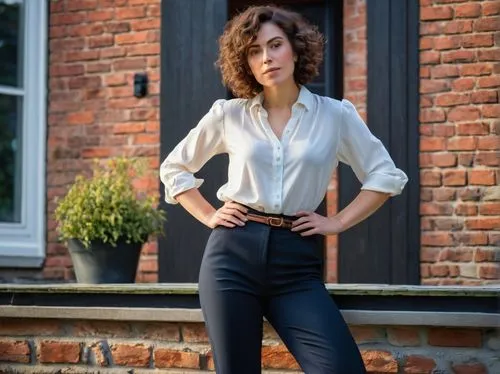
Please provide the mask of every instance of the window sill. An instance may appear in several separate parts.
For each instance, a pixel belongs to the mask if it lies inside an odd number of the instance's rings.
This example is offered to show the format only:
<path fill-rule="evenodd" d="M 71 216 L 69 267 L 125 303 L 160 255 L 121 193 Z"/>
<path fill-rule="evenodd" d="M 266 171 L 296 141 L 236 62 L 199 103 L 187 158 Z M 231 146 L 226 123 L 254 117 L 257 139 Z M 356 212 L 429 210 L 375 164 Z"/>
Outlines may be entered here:
<path fill-rule="evenodd" d="M 1 255 L 0 253 L 0 268 L 42 268 L 45 258 L 44 256 L 23 256 Z"/>

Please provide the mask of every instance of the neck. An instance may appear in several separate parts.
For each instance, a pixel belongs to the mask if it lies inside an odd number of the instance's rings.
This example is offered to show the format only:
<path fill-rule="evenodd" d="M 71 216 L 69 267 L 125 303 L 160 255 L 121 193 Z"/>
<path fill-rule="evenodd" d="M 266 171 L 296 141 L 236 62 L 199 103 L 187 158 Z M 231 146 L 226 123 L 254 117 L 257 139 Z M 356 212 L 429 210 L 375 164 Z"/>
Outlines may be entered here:
<path fill-rule="evenodd" d="M 289 81 L 281 85 L 270 87 L 264 87 L 263 96 L 263 105 L 265 109 L 280 109 L 291 108 L 298 98 L 300 89 L 297 84 L 293 81 Z"/>

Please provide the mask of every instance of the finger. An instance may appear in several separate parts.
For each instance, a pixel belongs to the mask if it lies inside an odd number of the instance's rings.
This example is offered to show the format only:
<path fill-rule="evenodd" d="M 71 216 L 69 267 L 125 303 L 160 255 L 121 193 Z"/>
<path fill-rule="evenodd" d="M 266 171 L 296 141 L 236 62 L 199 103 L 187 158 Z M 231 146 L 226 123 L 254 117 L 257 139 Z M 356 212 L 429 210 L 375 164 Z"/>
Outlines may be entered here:
<path fill-rule="evenodd" d="M 304 211 L 300 211 L 296 213 L 295 216 L 307 216 L 311 214 L 310 212 Z"/>
<path fill-rule="evenodd" d="M 233 216 L 233 215 L 222 212 L 221 212 L 219 216 L 221 218 L 224 220 L 231 222 L 238 225 L 243 226 L 244 224 L 244 222 Z"/>
<path fill-rule="evenodd" d="M 242 205 L 238 203 L 234 202 L 229 202 L 228 206 L 229 205 L 232 208 L 237 210 L 244 214 L 248 213 L 248 209 Z"/>
<path fill-rule="evenodd" d="M 309 221 L 309 217 L 303 217 L 299 218 L 292 223 L 292 227 L 295 227 L 299 225 Z"/>
<path fill-rule="evenodd" d="M 312 228 L 314 229 L 310 230 L 300 233 L 301 236 L 310 236 L 318 233 L 320 231 L 316 228 Z"/>
<path fill-rule="evenodd" d="M 292 227 L 291 231 L 302 231 L 311 228 L 315 227 L 315 225 L 311 222 L 306 222 L 298 226 L 294 227 Z"/>
<path fill-rule="evenodd" d="M 224 227 L 234 228 L 236 225 L 232 223 L 221 219 L 221 221 L 220 219 L 217 225 L 226 226 Z"/>
<path fill-rule="evenodd" d="M 231 208 L 229 208 L 227 212 L 227 214 L 230 214 L 237 217 L 238 218 L 243 221 L 247 221 L 247 219 L 244 213 L 243 213 L 237 209 Z"/>

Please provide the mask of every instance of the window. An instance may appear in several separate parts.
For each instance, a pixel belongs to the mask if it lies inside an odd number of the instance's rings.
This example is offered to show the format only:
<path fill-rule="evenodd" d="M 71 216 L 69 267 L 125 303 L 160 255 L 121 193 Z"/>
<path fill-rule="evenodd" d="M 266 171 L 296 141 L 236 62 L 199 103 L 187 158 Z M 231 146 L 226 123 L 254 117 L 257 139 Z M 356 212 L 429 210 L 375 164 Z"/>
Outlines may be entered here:
<path fill-rule="evenodd" d="M 46 89 L 47 70 L 46 66 L 47 48 L 47 2 L 26 0 L 0 0 L 0 78 L 0 267 L 27 267 L 40 266 L 44 260 L 45 184 L 46 102 Z"/>

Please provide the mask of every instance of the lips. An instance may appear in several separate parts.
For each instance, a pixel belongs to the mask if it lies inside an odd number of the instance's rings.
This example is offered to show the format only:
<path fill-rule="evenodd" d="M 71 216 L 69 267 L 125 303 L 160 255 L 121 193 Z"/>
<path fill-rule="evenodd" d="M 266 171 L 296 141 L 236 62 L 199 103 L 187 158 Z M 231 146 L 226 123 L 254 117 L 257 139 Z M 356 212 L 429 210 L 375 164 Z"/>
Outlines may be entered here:
<path fill-rule="evenodd" d="M 267 74 L 271 72 L 279 70 L 279 68 L 269 68 L 265 70 L 263 74 Z"/>

